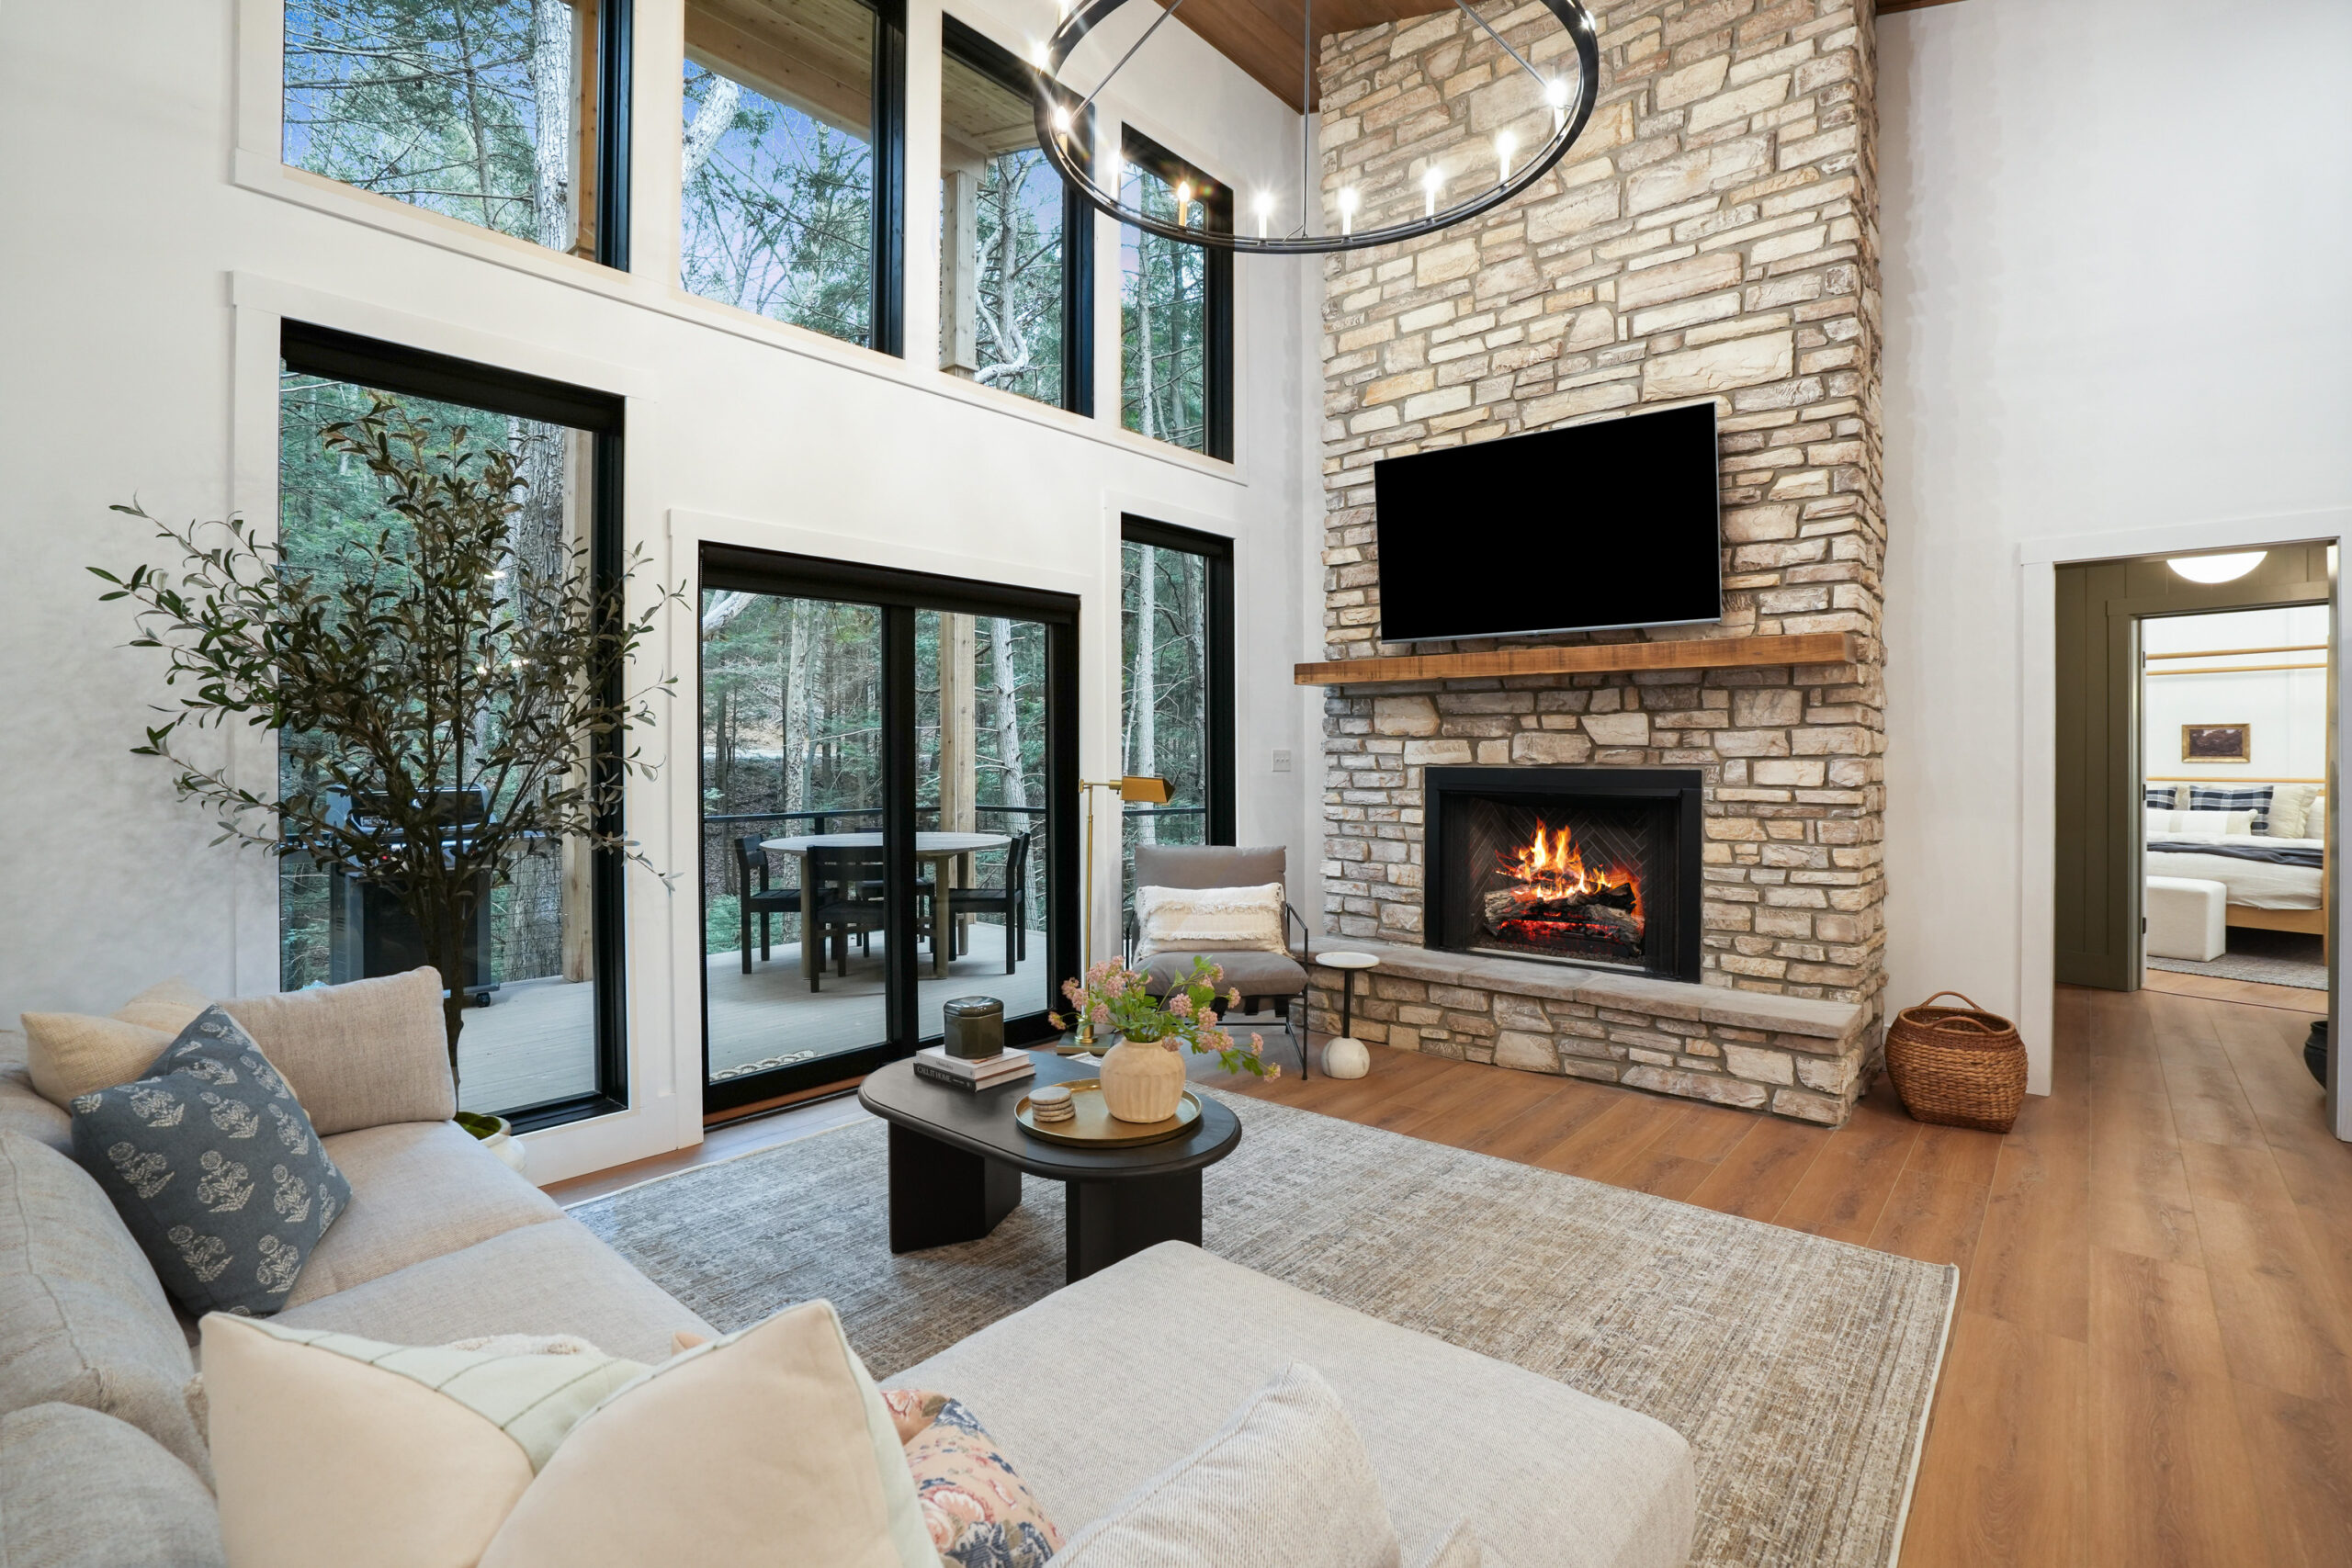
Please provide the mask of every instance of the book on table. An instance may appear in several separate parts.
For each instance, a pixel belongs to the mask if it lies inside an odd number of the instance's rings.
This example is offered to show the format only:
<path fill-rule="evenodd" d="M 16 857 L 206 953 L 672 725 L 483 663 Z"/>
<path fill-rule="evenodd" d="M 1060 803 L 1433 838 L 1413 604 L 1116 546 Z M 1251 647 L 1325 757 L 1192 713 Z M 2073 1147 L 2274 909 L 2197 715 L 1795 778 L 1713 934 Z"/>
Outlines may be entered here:
<path fill-rule="evenodd" d="M 1014 1081 L 1034 1076 L 1036 1067 L 1025 1051 L 1008 1050 L 992 1058 L 973 1060 L 948 1055 L 942 1046 L 921 1049 L 913 1059 L 913 1067 L 918 1077 L 956 1087 L 976 1089 Z"/>

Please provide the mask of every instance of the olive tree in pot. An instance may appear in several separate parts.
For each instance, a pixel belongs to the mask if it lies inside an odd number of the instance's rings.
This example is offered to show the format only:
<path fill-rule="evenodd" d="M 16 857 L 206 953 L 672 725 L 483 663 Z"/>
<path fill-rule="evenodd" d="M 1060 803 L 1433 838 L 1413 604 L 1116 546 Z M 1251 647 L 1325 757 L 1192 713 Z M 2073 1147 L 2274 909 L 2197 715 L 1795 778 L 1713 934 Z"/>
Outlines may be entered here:
<path fill-rule="evenodd" d="M 142 564 L 125 575 L 90 569 L 136 607 L 133 646 L 161 650 L 175 697 L 134 751 L 174 765 L 177 795 L 214 812 L 223 841 L 310 862 L 386 890 L 413 921 L 426 961 L 445 978 L 444 1024 L 453 1079 L 465 1010 L 465 939 L 485 894 L 527 856 L 559 854 L 565 843 L 647 863 L 618 824 L 626 777 L 656 771 L 628 734 L 652 722 L 650 698 L 673 681 L 628 689 L 628 664 L 683 590 L 663 590 L 634 615 L 626 598 L 645 560 L 638 550 L 616 570 L 599 575 L 585 543 L 549 553 L 517 547 L 513 524 L 526 486 L 505 443 L 463 426 L 434 427 L 380 394 L 364 416 L 325 425 L 319 438 L 338 461 L 365 467 L 379 483 L 385 515 L 322 564 L 301 565 L 241 519 L 172 526 L 133 504 L 112 509 L 146 521 L 182 558 L 176 571 Z M 196 759 L 181 732 L 234 724 L 270 733 L 295 761 L 268 797 L 232 779 L 225 763 Z M 485 1140 L 506 1131 L 503 1119 L 461 1112 L 458 1121 Z M 485 809 L 452 813 L 452 800 L 477 800 Z"/>

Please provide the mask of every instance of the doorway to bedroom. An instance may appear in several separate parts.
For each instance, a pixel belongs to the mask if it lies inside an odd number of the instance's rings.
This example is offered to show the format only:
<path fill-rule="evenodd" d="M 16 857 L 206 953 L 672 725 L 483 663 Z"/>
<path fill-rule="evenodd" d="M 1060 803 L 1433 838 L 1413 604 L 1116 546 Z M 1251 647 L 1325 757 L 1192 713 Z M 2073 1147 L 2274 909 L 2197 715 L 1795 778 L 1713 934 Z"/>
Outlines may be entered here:
<path fill-rule="evenodd" d="M 2056 980 L 2127 992 L 2147 987 L 2324 1012 L 2330 989 L 2330 778 L 2335 628 L 2333 547 L 2312 542 L 2245 550 L 2066 564 L 2057 569 Z"/>

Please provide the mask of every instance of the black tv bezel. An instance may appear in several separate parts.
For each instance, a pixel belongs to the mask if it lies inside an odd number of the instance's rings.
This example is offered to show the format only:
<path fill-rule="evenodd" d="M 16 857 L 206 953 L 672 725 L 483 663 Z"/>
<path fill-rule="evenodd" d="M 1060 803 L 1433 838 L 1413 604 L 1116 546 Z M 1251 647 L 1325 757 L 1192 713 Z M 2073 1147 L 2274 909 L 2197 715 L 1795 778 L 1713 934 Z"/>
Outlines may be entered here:
<path fill-rule="evenodd" d="M 1386 615 L 1386 581 L 1385 558 L 1374 561 L 1382 592 L 1378 639 L 1387 643 L 1418 644 L 1564 635 L 1572 633 L 1719 624 L 1724 618 L 1724 605 L 1721 482 L 1720 410 L 1713 399 L 1680 403 L 1644 407 L 1616 414 L 1526 432 L 1479 446 L 1478 450 L 1569 431 L 1587 431 L 1631 421 L 1704 408 L 1708 412 L 1717 483 L 1710 490 L 1713 513 L 1714 615 L 1674 620 L 1575 624 L 1537 627 L 1504 627 L 1400 637 L 1390 634 Z M 1375 487 L 1379 468 L 1389 463 L 1408 463 L 1442 452 L 1450 456 L 1474 448 L 1446 447 L 1381 459 L 1374 464 Z M 1380 524 L 1375 498 L 1374 527 L 1376 541 Z"/>

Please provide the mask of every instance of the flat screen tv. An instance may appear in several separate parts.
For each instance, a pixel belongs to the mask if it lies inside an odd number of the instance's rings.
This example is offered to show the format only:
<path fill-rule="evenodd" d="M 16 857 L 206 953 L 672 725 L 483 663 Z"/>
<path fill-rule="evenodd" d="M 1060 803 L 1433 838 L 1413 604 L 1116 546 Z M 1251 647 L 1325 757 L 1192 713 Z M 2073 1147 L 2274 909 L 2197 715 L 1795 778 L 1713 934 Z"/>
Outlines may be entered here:
<path fill-rule="evenodd" d="M 1715 621 L 1723 615 L 1714 406 L 1710 402 L 1379 461 L 1374 467 L 1382 639 L 1405 642 Z"/>

